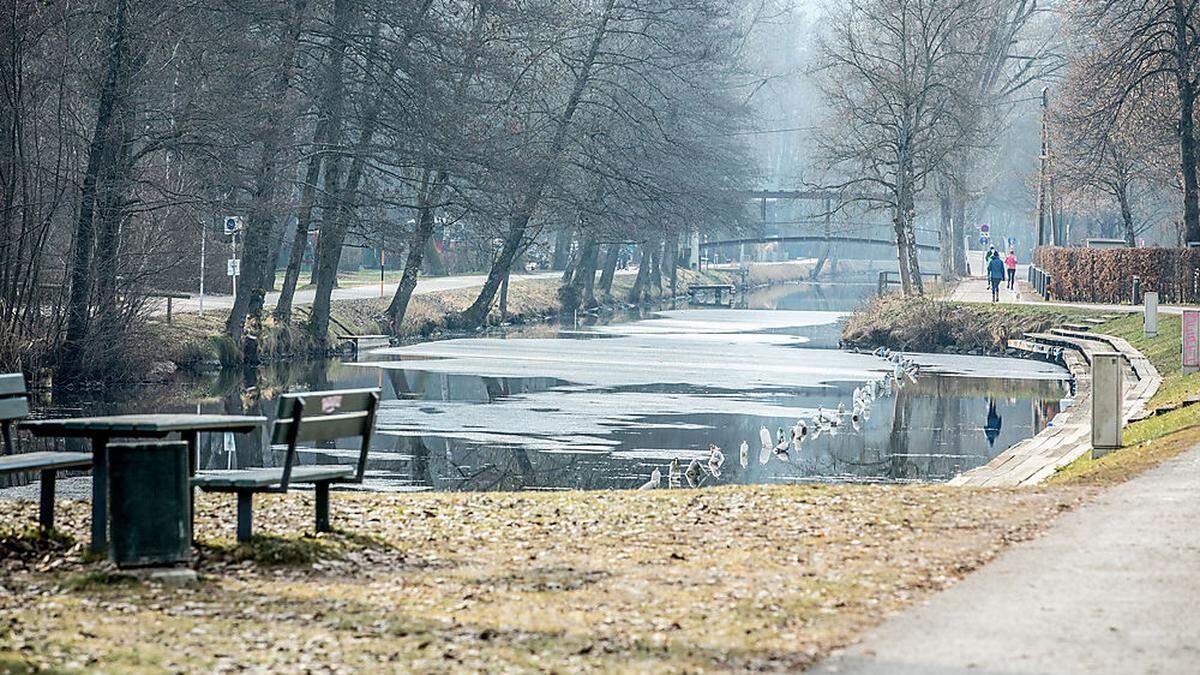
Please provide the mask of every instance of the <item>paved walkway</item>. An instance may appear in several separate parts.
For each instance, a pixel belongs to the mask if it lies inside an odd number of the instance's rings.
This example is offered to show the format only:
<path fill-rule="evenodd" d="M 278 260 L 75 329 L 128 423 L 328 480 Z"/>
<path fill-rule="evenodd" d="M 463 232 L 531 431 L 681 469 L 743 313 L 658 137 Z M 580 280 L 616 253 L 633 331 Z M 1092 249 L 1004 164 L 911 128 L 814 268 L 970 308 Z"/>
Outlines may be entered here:
<path fill-rule="evenodd" d="M 1088 309 L 1112 313 L 1135 313 L 1144 310 L 1141 306 L 1113 304 L 1062 302 L 1048 302 L 1043 300 L 1028 282 L 1023 280 L 1028 278 L 1028 265 L 1018 265 L 1015 290 L 1008 290 L 1003 284 L 1000 293 L 1000 302 L 1008 304 L 1020 304 L 1064 308 Z M 982 275 L 982 260 L 974 260 L 969 262 L 968 268 L 973 275 L 960 280 L 947 297 L 952 301 L 991 303 L 991 295 L 987 280 Z M 1159 313 L 1178 315 L 1185 309 L 1196 309 L 1196 307 L 1172 305 L 1159 305 Z M 979 258 L 978 252 L 974 257 Z"/>
<path fill-rule="evenodd" d="M 460 275 L 454 276 L 419 278 L 413 293 L 417 295 L 482 286 L 486 279 L 486 275 Z M 398 280 L 384 283 L 382 296 L 379 283 L 338 287 L 332 291 L 333 300 L 380 298 L 393 296 L 399 284 Z M 233 304 L 233 295 L 205 295 L 203 303 L 203 310 L 230 309 Z M 195 313 L 201 310 L 199 295 L 185 299 L 173 300 L 173 313 Z M 510 278 L 510 285 L 532 280 L 561 277 L 562 272 L 514 273 Z M 315 288 L 302 288 L 294 291 L 293 306 L 310 305 L 315 297 Z M 272 307 L 277 304 L 280 292 L 267 293 L 264 306 Z M 154 309 L 154 314 L 166 314 L 166 304 L 164 300 Z M 617 275 L 636 274 L 636 268 L 618 271 Z"/>
<path fill-rule="evenodd" d="M 1015 546 L 950 589 L 934 596 L 927 604 L 893 618 L 869 633 L 861 643 L 813 668 L 818 673 L 890 674 L 1009 673 L 1200 673 L 1200 503 L 1200 450 L 1199 446 L 1153 470 L 1105 492 L 1094 501 L 1060 517 L 1041 538 Z"/>

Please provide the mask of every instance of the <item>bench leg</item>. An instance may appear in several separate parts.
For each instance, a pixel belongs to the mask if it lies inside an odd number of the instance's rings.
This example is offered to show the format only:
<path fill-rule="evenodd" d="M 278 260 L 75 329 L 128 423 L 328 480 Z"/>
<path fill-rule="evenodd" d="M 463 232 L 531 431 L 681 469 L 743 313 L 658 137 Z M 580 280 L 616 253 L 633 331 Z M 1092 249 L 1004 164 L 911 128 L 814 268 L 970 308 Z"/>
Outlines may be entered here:
<path fill-rule="evenodd" d="M 56 470 L 41 470 L 39 516 L 39 524 L 43 533 L 48 533 L 53 529 L 56 481 Z"/>
<path fill-rule="evenodd" d="M 237 491 L 237 540 L 240 542 L 246 542 L 250 540 L 252 535 L 252 505 L 253 493 L 248 491 Z"/>
<path fill-rule="evenodd" d="M 108 439 L 96 438 L 93 442 L 92 518 L 90 552 L 99 555 L 104 554 L 107 550 L 106 528 L 107 524 L 108 472 L 106 444 Z"/>
<path fill-rule="evenodd" d="M 317 532 L 330 532 L 331 530 L 329 515 L 329 496 L 330 484 L 327 482 L 319 482 L 315 484 L 315 504 L 316 518 L 315 527 Z"/>

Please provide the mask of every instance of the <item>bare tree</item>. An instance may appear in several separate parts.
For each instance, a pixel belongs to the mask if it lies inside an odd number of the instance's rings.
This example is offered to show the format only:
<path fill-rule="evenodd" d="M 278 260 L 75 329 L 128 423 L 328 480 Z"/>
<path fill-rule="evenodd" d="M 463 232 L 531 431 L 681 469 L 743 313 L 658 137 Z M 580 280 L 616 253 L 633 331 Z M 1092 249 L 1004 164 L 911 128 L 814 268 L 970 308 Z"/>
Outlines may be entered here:
<path fill-rule="evenodd" d="M 953 145 L 947 140 L 971 133 L 962 106 L 973 42 L 979 28 L 977 5 L 971 0 L 850 0 L 834 22 L 823 46 L 822 87 L 832 111 L 825 130 L 819 135 L 822 158 L 831 175 L 830 186 L 847 194 L 850 201 L 864 202 L 891 211 L 901 279 L 904 293 L 923 293 L 914 229 L 917 197 L 927 188 L 929 180 L 942 170 Z"/>

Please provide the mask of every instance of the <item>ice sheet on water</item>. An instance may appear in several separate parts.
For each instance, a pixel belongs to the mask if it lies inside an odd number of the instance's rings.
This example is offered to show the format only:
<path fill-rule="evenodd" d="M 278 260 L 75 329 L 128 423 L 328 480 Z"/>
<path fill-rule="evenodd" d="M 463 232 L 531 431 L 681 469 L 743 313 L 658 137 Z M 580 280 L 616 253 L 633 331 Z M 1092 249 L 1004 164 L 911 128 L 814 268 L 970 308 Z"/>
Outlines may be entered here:
<path fill-rule="evenodd" d="M 996 377 L 1037 380 L 1050 379 L 1069 379 L 1069 371 L 1057 365 L 1036 360 L 986 356 L 946 354 L 910 353 L 908 357 L 923 367 L 935 372 L 951 376 Z"/>
<path fill-rule="evenodd" d="M 832 324 L 847 316 L 845 312 L 765 310 L 709 309 L 705 310 L 672 310 L 659 312 L 655 318 L 635 322 L 615 324 L 596 328 L 598 332 L 623 335 L 652 335 L 673 336 L 678 335 L 733 334 L 738 333 L 753 334 L 789 328 L 800 328 Z"/>
<path fill-rule="evenodd" d="M 643 336 L 631 336 L 616 340 L 590 341 L 539 339 L 462 339 L 420 344 L 388 350 L 390 354 L 406 357 L 400 362 L 374 362 L 371 366 L 490 377 L 550 377 L 576 384 L 610 388 L 662 384 L 678 384 L 738 391 L 777 387 L 815 387 L 827 382 L 863 380 L 879 376 L 892 365 L 872 355 L 786 346 L 769 342 L 743 342 L 735 336 L 731 340 L 697 339 L 689 335 L 678 335 L 669 341 Z"/>

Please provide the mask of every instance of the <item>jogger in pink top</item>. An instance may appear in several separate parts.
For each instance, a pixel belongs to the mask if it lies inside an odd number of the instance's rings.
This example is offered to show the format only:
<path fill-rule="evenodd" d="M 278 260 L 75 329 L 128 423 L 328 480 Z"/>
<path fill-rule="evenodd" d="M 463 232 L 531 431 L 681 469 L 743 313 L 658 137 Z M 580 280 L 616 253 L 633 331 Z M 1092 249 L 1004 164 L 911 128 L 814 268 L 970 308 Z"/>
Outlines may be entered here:
<path fill-rule="evenodd" d="M 1010 249 L 1007 256 L 1004 261 L 1007 274 L 1007 288 L 1010 290 L 1014 289 L 1016 269 L 1018 263 L 1015 255 L 1015 251 Z"/>

